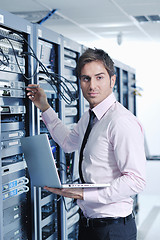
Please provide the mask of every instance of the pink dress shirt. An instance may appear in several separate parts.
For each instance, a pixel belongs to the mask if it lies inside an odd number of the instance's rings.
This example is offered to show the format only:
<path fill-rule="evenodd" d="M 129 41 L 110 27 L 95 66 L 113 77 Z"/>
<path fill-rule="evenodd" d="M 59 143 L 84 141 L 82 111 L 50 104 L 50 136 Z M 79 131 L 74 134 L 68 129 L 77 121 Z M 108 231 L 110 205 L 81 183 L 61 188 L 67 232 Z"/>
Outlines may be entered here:
<path fill-rule="evenodd" d="M 77 200 L 77 202 L 86 217 L 94 218 L 109 217 L 124 217 L 130 214 L 133 209 L 133 196 L 142 191 L 145 186 L 145 177 L 146 161 L 144 147 L 144 138 L 142 126 L 136 117 L 116 100 L 113 93 L 93 109 L 96 116 L 96 118 L 83 153 L 82 169 L 84 180 L 88 183 L 110 183 L 111 187 L 88 189 L 84 189 L 84 200 Z M 72 131 L 71 131 L 58 119 L 57 115 L 52 108 L 50 108 L 42 114 L 43 121 L 44 121 L 53 138 L 65 152 L 72 152 L 76 150 L 80 151 L 80 148 L 89 119 L 89 111 L 85 112 Z"/>

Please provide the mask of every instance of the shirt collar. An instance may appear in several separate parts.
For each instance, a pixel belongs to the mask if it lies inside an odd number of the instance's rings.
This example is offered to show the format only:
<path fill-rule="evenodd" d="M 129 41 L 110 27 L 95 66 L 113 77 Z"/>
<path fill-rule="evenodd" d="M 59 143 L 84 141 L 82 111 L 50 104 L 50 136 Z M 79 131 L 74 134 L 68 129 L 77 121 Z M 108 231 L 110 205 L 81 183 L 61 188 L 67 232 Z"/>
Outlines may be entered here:
<path fill-rule="evenodd" d="M 98 120 L 100 120 L 103 116 L 108 110 L 116 100 L 114 93 L 111 93 L 110 95 L 95 107 L 91 110 L 95 113 L 95 114 Z"/>

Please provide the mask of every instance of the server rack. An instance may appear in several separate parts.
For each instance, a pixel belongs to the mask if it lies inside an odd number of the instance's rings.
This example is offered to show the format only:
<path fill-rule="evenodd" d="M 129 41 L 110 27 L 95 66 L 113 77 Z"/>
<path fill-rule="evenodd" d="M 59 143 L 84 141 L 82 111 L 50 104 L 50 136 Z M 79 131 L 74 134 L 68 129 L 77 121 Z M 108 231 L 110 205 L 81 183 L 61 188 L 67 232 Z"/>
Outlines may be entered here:
<path fill-rule="evenodd" d="M 76 72 L 75 67 L 76 69 L 76 63 L 80 54 L 82 50 L 82 46 L 79 44 L 65 37 L 61 36 L 62 37 L 61 64 L 61 72 L 63 76 L 67 79 L 71 81 L 72 85 L 68 86 L 73 93 L 75 98 L 70 104 L 68 104 L 61 100 L 61 114 L 62 112 L 61 118 L 64 124 L 68 126 L 69 129 L 73 129 L 74 125 L 79 119 L 83 111 L 82 106 L 82 94 L 80 90 L 80 86 L 78 78 Z M 64 202 L 61 206 L 61 214 L 63 226 L 61 239 L 77 239 L 78 235 L 79 208 L 74 200 L 68 198 L 64 198 Z M 63 182 L 78 182 L 79 177 L 78 170 L 78 154 L 77 152 L 70 154 L 65 154 L 61 150 L 61 161 L 66 167 L 66 173 L 62 171 L 61 177 Z"/>
<path fill-rule="evenodd" d="M 37 72 L 34 79 L 34 83 L 39 84 L 44 90 L 47 96 L 48 101 L 55 111 L 59 114 L 59 102 L 58 95 L 56 89 L 54 85 L 51 81 L 52 79 L 51 74 L 60 74 L 60 46 L 61 40 L 60 35 L 45 28 L 39 25 L 35 24 L 33 25 L 34 33 L 33 37 L 34 41 L 34 51 L 37 58 L 34 59 L 34 67 Z M 41 188 L 34 187 L 34 192 L 36 192 L 36 195 L 34 195 L 34 210 L 35 220 L 37 224 L 35 226 L 35 231 L 37 234 L 34 238 L 38 240 L 51 239 L 60 239 L 60 229 L 59 210 L 59 206 L 57 196 L 46 191 Z M 59 149 L 58 147 L 51 137 L 45 125 L 42 120 L 41 113 L 36 107 L 35 109 L 35 129 L 36 134 L 47 134 L 49 138 L 51 146 L 53 150 L 53 154 L 57 164 L 57 167 L 59 167 Z"/>
<path fill-rule="evenodd" d="M 1 126 L 1 139 L 0 162 L 1 173 L 0 178 L 1 187 L 0 198 L 0 239 L 31 239 L 31 227 L 30 223 L 31 215 L 30 208 L 31 204 L 30 199 L 30 189 L 29 178 L 20 144 L 20 138 L 32 134 L 35 125 L 32 123 L 33 117 L 29 112 L 32 107 L 25 98 L 25 85 L 33 81 L 32 74 L 32 63 L 29 57 L 23 55 L 24 51 L 29 53 L 28 42 L 31 46 L 32 44 L 31 40 L 32 30 L 31 24 L 24 20 L 19 21 L 18 28 L 17 25 L 18 18 L 11 14 L 1 10 L 0 15 L 1 22 L 0 23 L 0 98 Z"/>
<path fill-rule="evenodd" d="M 114 60 L 115 64 L 116 83 L 114 88 L 114 92 L 117 99 L 122 104 L 135 115 L 136 115 L 136 97 L 138 93 L 136 86 L 136 72 L 134 68 L 131 68 L 131 67 L 116 60 Z M 138 216 L 139 205 L 138 202 L 138 195 L 135 195 L 133 199 L 134 200 L 133 209 L 134 212 L 136 217 Z"/>
<path fill-rule="evenodd" d="M 81 106 L 82 113 L 83 113 L 89 109 L 89 104 L 87 100 L 83 97 L 81 97 Z M 83 45 L 81 47 L 81 53 L 82 55 L 85 51 L 86 49 L 87 51 L 87 47 Z M 81 91 L 81 96 L 83 95 Z"/>
<path fill-rule="evenodd" d="M 136 73 L 134 68 L 131 68 L 131 67 L 116 60 L 114 60 L 115 64 L 116 83 L 114 88 L 114 92 L 118 101 L 121 103 L 135 115 L 136 115 L 136 97 L 137 93 L 136 84 Z"/>
<path fill-rule="evenodd" d="M 80 54 L 81 49 L 80 45 L 56 33 L 46 29 L 38 25 L 34 25 L 34 50 L 37 57 L 45 67 L 49 73 L 53 74 L 56 73 L 61 79 L 67 87 L 64 92 L 64 85 L 60 87 L 60 91 L 63 92 L 62 95 L 57 93 L 55 86 L 52 88 L 48 83 L 50 81 L 39 64 L 37 67 L 37 59 L 34 63 L 35 69 L 37 69 L 37 75 L 35 76 L 34 83 L 38 83 L 45 90 L 50 104 L 57 113 L 60 119 L 71 129 L 78 120 L 81 115 L 81 96 L 78 79 L 75 72 L 76 62 Z M 78 223 L 79 218 L 78 207 L 74 201 L 69 199 L 61 200 L 57 203 L 56 196 L 45 191 L 40 188 L 33 188 L 37 195 L 34 198 L 36 218 L 37 227 L 34 231 L 38 233 L 35 239 L 71 239 L 71 236 L 77 237 Z M 47 133 L 50 139 L 51 146 L 53 147 L 54 156 L 56 160 L 57 167 L 64 170 L 60 172 L 61 182 L 78 181 L 78 169 L 76 168 L 77 164 L 75 163 L 78 159 L 77 153 L 65 154 L 56 144 L 51 137 L 41 118 L 41 112 L 35 108 L 35 124 L 36 128 L 35 133 L 42 134 Z M 52 197 L 55 206 L 54 211 L 51 209 L 50 213 L 44 220 L 42 217 L 42 213 L 51 200 Z M 56 218 L 56 223 L 54 223 L 54 231 L 50 231 L 50 224 L 53 220 L 50 215 L 54 216 L 54 221 Z M 70 92 L 71 96 L 67 94 L 67 88 Z M 48 232 L 48 235 L 44 234 L 44 230 Z M 42 194 L 47 196 L 42 198 Z"/>

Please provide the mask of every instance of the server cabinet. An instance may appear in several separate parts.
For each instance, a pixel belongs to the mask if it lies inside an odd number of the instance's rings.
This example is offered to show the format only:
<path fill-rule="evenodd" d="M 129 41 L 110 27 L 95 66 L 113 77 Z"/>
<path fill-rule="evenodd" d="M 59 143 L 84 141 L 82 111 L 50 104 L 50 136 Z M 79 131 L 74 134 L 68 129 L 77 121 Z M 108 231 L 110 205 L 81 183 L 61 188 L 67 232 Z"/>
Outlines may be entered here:
<path fill-rule="evenodd" d="M 34 60 L 34 67 L 37 72 L 34 79 L 34 83 L 39 84 L 44 90 L 46 94 L 49 103 L 59 115 L 59 97 L 56 84 L 56 79 L 60 74 L 60 48 L 61 40 L 60 35 L 45 28 L 39 25 L 35 24 L 33 26 L 34 32 L 33 36 L 34 42 L 34 51 L 36 56 Z M 38 188 L 34 187 L 34 192 L 36 192 L 36 195 L 34 195 L 34 210 L 35 222 L 38 224 L 35 224 L 35 231 L 37 234 L 34 238 L 38 240 L 51 239 L 60 239 L 60 230 L 59 203 L 56 195 L 50 193 L 46 191 L 42 188 Z M 41 113 L 36 107 L 35 110 L 35 134 L 48 134 L 53 153 L 58 169 L 59 167 L 60 158 L 59 153 L 59 148 L 53 140 L 49 133 L 49 132 L 42 120 Z"/>
<path fill-rule="evenodd" d="M 30 187 L 29 178 L 20 142 L 21 138 L 31 134 L 34 126 L 32 123 L 33 117 L 31 113 L 32 106 L 26 99 L 25 85 L 33 82 L 32 62 L 29 56 L 30 52 L 32 30 L 31 24 L 24 20 L 18 18 L 4 11 L 0 11 L 0 20 L 1 18 L 0 27 L 0 98 L 1 126 L 1 132 L 0 169 L 1 167 L 0 180 L 1 185 L 0 200 L 0 239 L 31 239 L 31 216 Z"/>
<path fill-rule="evenodd" d="M 80 97 L 81 101 L 81 108 L 82 114 L 89 109 L 89 105 L 88 101 L 84 98 L 82 92 L 81 93 L 81 99 Z M 81 47 L 81 53 L 82 55 L 85 51 L 86 49 L 87 51 L 87 47 L 83 45 Z"/>
<path fill-rule="evenodd" d="M 135 69 L 131 68 L 131 67 L 116 60 L 114 60 L 115 64 L 116 83 L 114 89 L 114 93 L 118 101 L 121 103 L 129 110 L 135 115 L 136 115 L 136 97 L 138 93 L 136 86 L 136 73 Z M 133 209 L 134 212 L 136 216 L 137 216 L 139 208 L 138 201 L 138 195 L 135 195 L 133 199 L 134 200 Z"/>
<path fill-rule="evenodd" d="M 82 95 L 78 78 L 76 72 L 76 64 L 82 50 L 82 46 L 79 44 L 69 39 L 62 36 L 61 53 L 61 74 L 66 78 L 66 83 L 72 94 L 72 99 L 67 99 L 70 101 L 61 101 L 60 105 L 61 109 L 61 118 L 64 124 L 68 126 L 69 130 L 73 128 L 75 123 L 77 123 L 82 114 L 83 110 L 82 101 Z M 62 234 L 61 239 L 77 239 L 78 233 L 79 209 L 76 203 L 73 199 L 64 198 L 64 202 L 61 206 L 61 212 Z M 61 174 L 61 178 L 64 183 L 74 182 L 78 182 L 79 178 L 78 169 L 78 154 L 77 152 L 69 154 L 65 154 L 62 150 L 60 153 L 62 165 L 63 164 L 67 170 Z"/>
<path fill-rule="evenodd" d="M 78 120 L 81 114 L 81 109 L 80 102 L 81 96 L 79 96 L 79 82 L 75 71 L 76 63 L 80 53 L 81 47 L 80 45 L 54 32 L 48 30 L 38 25 L 34 25 L 34 47 L 35 53 L 38 59 L 38 69 L 37 66 L 37 59 L 35 59 L 34 65 L 37 71 L 34 82 L 39 84 L 45 91 L 49 102 L 56 112 L 61 120 L 71 129 Z M 76 240 L 78 225 L 79 215 L 78 211 L 79 209 L 75 202 L 71 199 L 58 200 L 56 196 L 39 188 L 35 189 L 36 195 L 36 199 L 34 199 L 35 205 L 35 214 L 37 211 L 37 220 L 36 218 L 37 226 L 37 239 L 71 239 L 71 235 Z M 76 162 L 78 159 L 77 153 L 65 154 L 56 144 L 51 137 L 41 118 L 41 112 L 35 108 L 35 124 L 36 128 L 35 132 L 39 134 L 47 133 L 49 137 L 53 152 L 62 182 L 77 181 L 79 177 Z M 47 217 L 43 219 L 42 216 L 44 209 L 48 208 L 48 203 L 50 207 L 50 198 L 54 198 L 51 200 L 54 204 L 54 209 L 51 209 L 50 213 Z M 54 219 L 49 216 L 54 216 Z M 46 233 L 47 230 L 48 236 Z"/>
<path fill-rule="evenodd" d="M 121 103 L 135 115 L 136 115 L 136 97 L 137 93 L 136 84 L 136 74 L 135 69 L 131 67 L 116 60 L 114 60 L 115 64 L 116 83 L 114 88 L 114 92 L 117 99 L 120 103 Z"/>

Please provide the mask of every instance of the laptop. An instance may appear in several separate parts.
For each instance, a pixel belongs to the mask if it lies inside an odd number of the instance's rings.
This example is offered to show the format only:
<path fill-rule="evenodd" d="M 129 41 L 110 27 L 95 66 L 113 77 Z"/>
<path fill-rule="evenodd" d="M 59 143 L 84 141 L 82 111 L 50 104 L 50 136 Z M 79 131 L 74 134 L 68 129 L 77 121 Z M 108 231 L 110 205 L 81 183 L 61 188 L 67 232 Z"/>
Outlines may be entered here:
<path fill-rule="evenodd" d="M 147 140 L 145 135 L 144 139 L 144 143 L 145 151 L 146 159 L 149 160 L 160 160 L 160 155 L 154 155 L 150 154 L 149 147 L 147 143 Z"/>
<path fill-rule="evenodd" d="M 111 185 L 109 184 L 90 184 L 86 183 L 84 184 L 78 183 L 66 184 L 62 184 L 60 180 L 58 172 L 55 161 L 50 144 L 49 139 L 47 134 L 42 134 L 38 135 L 28 137 L 22 138 L 21 139 L 21 145 L 24 156 L 28 169 L 31 180 L 33 186 L 41 187 L 48 186 L 46 187 L 61 188 L 84 188 L 103 187 L 107 187 Z"/>

